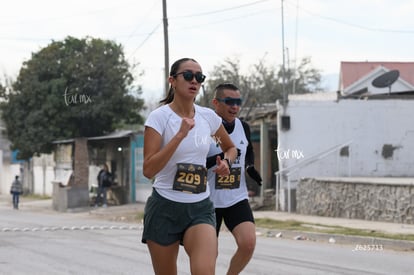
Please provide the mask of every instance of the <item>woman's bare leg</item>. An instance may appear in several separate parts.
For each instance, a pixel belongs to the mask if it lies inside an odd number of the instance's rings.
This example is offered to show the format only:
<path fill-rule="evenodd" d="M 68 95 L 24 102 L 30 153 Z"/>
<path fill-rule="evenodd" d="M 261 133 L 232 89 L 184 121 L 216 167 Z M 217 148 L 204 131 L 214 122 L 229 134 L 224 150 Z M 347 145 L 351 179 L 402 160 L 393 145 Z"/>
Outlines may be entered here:
<path fill-rule="evenodd" d="M 216 233 L 216 229 L 212 225 L 208 224 L 199 224 L 189 227 L 184 236 L 184 246 L 185 250 L 189 256 L 190 260 L 191 275 L 215 275 L 215 270 L 216 260 L 218 253 L 218 245 Z"/>
<path fill-rule="evenodd" d="M 179 242 L 174 243 L 170 245 L 166 246 L 161 245 L 152 241 L 148 240 L 147 243 L 151 256 L 153 268 L 156 275 L 177 275 L 177 258 L 179 250 Z"/>

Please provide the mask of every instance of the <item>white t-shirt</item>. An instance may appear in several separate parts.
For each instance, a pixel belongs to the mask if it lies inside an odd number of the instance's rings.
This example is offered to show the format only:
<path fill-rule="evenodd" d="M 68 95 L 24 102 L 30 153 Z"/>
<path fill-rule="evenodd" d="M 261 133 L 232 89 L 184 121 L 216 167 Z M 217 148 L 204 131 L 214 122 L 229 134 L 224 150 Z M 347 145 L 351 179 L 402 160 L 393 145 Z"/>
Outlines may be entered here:
<path fill-rule="evenodd" d="M 201 165 L 205 167 L 207 154 L 210 147 L 211 140 L 211 136 L 215 134 L 221 125 L 221 118 L 211 109 L 199 106 L 194 104 L 195 110 L 195 126 L 181 142 L 172 156 L 165 166 L 155 176 L 155 181 L 153 185 L 159 194 L 168 199 L 175 201 L 188 203 L 197 202 L 209 197 L 210 192 L 208 184 L 206 191 L 198 194 L 191 194 L 178 191 L 172 189 L 175 176 L 177 169 L 177 163 L 189 163 Z M 150 113 L 144 125 L 150 127 L 157 131 L 163 138 L 162 148 L 174 137 L 180 128 L 182 120 L 168 105 L 163 105 Z"/>
<path fill-rule="evenodd" d="M 235 126 L 233 132 L 229 135 L 234 144 L 240 151 L 240 156 L 238 156 L 232 165 L 232 168 L 239 167 L 241 168 L 240 184 L 239 188 L 231 189 L 216 189 L 215 186 L 216 175 L 213 171 L 216 167 L 216 165 L 208 169 L 208 174 L 207 178 L 210 186 L 210 199 L 213 203 L 216 208 L 226 208 L 231 206 L 235 204 L 244 199 L 248 199 L 248 193 L 245 175 L 245 159 L 248 143 L 242 124 L 240 120 L 236 118 L 235 122 Z M 211 144 L 208 156 L 211 156 L 222 153 L 221 148 L 216 146 L 215 144 Z"/>

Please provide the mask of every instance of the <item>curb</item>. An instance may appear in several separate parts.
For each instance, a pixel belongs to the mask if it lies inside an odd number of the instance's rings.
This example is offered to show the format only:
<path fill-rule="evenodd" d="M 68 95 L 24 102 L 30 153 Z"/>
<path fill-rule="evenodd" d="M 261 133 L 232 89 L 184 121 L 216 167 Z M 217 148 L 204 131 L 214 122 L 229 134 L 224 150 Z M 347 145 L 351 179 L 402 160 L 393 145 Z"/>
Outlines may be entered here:
<path fill-rule="evenodd" d="M 326 243 L 333 244 L 337 244 L 353 246 L 352 250 L 368 251 L 369 250 L 392 250 L 410 252 L 414 252 L 414 241 L 402 240 L 397 240 L 375 237 L 359 236 L 336 234 L 312 232 L 308 231 L 286 230 L 281 230 L 256 227 L 257 236 L 278 238 L 285 239 L 302 240 Z M 139 204 L 134 204 L 132 205 L 119 208 L 117 207 L 109 207 L 104 209 L 91 207 L 87 207 L 67 210 L 66 213 L 88 213 L 103 217 L 112 215 L 116 213 L 121 215 L 124 211 L 129 212 L 134 211 L 139 212 L 143 212 L 143 206 Z M 52 209 L 51 201 L 44 200 L 39 203 L 35 200 L 22 201 L 22 206 L 29 207 L 33 209 L 44 211 L 49 211 L 55 213 L 62 213 Z M 7 207 L 12 204 L 10 203 L 0 200 L 0 207 Z M 281 220 L 270 217 L 265 217 L 274 220 Z M 261 211 L 253 211 L 255 213 Z M 255 217 L 258 218 L 264 218 L 262 217 Z"/>
<path fill-rule="evenodd" d="M 336 234 L 323 233 L 289 230 L 278 230 L 263 228 L 257 228 L 258 235 L 266 237 L 269 237 L 285 239 L 291 239 L 301 241 L 307 241 L 322 242 L 332 244 L 350 245 L 353 251 L 371 251 L 392 250 L 408 252 L 414 252 L 414 241 L 402 240 L 395 240 L 383 238 L 348 235 Z"/>

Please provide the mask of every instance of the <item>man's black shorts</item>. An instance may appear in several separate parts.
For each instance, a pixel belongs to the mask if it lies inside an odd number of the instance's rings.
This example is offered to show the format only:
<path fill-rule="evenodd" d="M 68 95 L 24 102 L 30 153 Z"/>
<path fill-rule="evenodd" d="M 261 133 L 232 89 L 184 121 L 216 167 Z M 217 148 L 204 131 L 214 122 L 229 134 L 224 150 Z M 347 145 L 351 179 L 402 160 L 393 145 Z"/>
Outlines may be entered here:
<path fill-rule="evenodd" d="M 252 211 L 249 203 L 247 199 L 245 199 L 227 208 L 215 208 L 216 218 L 216 224 L 217 236 L 218 236 L 220 229 L 223 218 L 224 222 L 227 228 L 231 231 L 239 224 L 243 222 L 249 221 L 255 223 Z"/>

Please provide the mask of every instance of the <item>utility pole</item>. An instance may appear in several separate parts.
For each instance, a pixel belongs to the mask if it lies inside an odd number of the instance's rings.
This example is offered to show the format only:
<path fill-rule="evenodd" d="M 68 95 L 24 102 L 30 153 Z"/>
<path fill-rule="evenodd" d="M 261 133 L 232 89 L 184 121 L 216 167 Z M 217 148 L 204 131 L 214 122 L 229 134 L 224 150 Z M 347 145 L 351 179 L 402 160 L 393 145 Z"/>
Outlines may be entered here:
<path fill-rule="evenodd" d="M 165 75 L 164 79 L 165 83 L 165 95 L 168 95 L 169 83 L 168 84 L 169 72 L 169 52 L 168 33 L 168 24 L 167 11 L 167 7 L 166 0 L 163 0 L 163 17 L 164 37 L 164 69 Z"/>
<path fill-rule="evenodd" d="M 287 94 L 285 82 L 286 82 L 285 77 L 285 54 L 284 35 L 284 8 L 283 1 L 285 0 L 281 0 L 281 7 L 282 31 L 282 56 L 283 60 L 282 71 L 282 85 L 283 103 L 283 111 L 284 113 L 286 108 L 287 102 Z"/>

